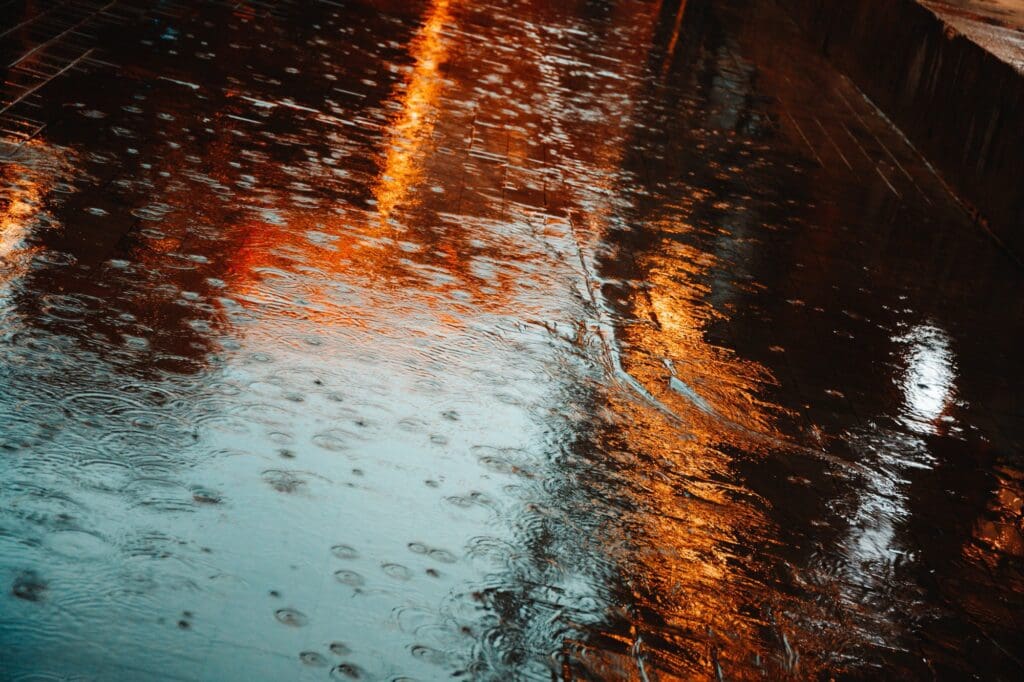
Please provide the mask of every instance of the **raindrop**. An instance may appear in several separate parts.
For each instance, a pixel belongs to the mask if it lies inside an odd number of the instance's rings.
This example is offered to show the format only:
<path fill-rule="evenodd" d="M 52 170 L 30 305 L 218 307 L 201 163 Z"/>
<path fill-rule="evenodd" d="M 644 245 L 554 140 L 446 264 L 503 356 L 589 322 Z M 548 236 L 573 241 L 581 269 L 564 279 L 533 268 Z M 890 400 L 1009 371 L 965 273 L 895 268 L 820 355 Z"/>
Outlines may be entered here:
<path fill-rule="evenodd" d="M 305 485 L 305 481 L 294 474 L 290 472 L 282 470 L 268 470 L 263 472 L 262 477 L 275 491 L 282 493 L 298 493 Z"/>
<path fill-rule="evenodd" d="M 326 667 L 328 663 L 327 659 L 319 653 L 314 651 L 304 651 L 299 654 L 300 661 L 306 665 L 318 667 Z"/>
<path fill-rule="evenodd" d="M 23 600 L 35 602 L 41 601 L 48 587 L 46 583 L 41 579 L 35 571 L 24 571 L 17 576 L 14 581 L 10 592 L 16 597 Z"/>
<path fill-rule="evenodd" d="M 364 578 L 356 572 L 348 570 L 339 570 L 334 573 L 336 580 L 342 583 L 355 588 L 362 586 L 365 582 Z"/>
<path fill-rule="evenodd" d="M 275 618 L 282 624 L 294 627 L 303 627 L 308 621 L 307 617 L 302 613 L 295 609 L 291 608 L 283 608 L 275 611 Z"/>
<path fill-rule="evenodd" d="M 443 563 L 456 563 L 456 558 L 452 553 L 442 549 L 431 549 L 428 554 L 432 558 Z"/>
<path fill-rule="evenodd" d="M 435 665 L 442 665 L 444 662 L 444 655 L 441 651 L 422 645 L 413 645 L 410 650 L 411 654 L 415 657 Z"/>
<path fill-rule="evenodd" d="M 360 679 L 362 676 L 362 670 L 356 665 L 349 663 L 341 663 L 332 668 L 330 675 L 332 679 L 339 680 Z"/>
<path fill-rule="evenodd" d="M 60 555 L 81 560 L 99 557 L 106 553 L 109 548 L 107 544 L 101 537 L 89 532 L 76 530 L 60 530 L 52 534 L 47 541 L 47 545 L 55 552 Z"/>
<path fill-rule="evenodd" d="M 222 498 L 220 494 L 210 490 L 202 488 L 194 488 L 192 492 L 192 498 L 197 504 L 206 505 L 216 505 L 222 503 Z"/>
<path fill-rule="evenodd" d="M 403 565 L 394 563 L 382 564 L 382 570 L 390 577 L 399 580 L 409 580 L 412 576 L 412 571 Z"/>
<path fill-rule="evenodd" d="M 312 440 L 315 445 L 329 451 L 344 451 L 347 447 L 344 433 L 339 431 L 328 431 L 314 436 Z"/>
<path fill-rule="evenodd" d="M 339 544 L 332 547 L 331 551 L 337 558 L 342 559 L 349 560 L 357 558 L 359 555 L 356 549 L 348 545 L 343 544 Z"/>

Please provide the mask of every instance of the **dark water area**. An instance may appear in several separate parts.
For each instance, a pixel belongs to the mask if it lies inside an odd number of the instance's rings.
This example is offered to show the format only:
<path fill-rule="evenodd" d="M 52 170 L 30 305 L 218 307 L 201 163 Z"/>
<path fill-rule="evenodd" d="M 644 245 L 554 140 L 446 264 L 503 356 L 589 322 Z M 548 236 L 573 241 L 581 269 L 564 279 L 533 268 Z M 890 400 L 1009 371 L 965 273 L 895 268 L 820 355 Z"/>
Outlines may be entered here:
<path fill-rule="evenodd" d="M 969 219 L 932 170 L 853 85 L 821 59 L 771 1 L 350 0 L 294 2 L 22 2 L 0 5 L 0 132 L 0 680 L 337 680 L 1020 679 L 1024 665 L 1024 364 L 1020 355 L 1024 270 Z"/>

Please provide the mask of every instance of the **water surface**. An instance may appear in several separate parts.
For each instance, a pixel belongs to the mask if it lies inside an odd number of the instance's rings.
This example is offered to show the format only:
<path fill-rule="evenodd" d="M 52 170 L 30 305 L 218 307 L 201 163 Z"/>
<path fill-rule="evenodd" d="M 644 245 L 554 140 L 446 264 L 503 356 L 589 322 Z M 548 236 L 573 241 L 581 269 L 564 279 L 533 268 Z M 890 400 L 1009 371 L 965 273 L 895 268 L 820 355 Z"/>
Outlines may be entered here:
<path fill-rule="evenodd" d="M 850 83 L 818 58 L 771 2 L 344 0 L 328 2 L 11 3 L 4 7 L 0 244 L 0 678 L 16 680 L 783 679 L 1020 677 L 1024 594 L 1022 523 L 1021 269 L 969 220 L 929 168 Z"/>

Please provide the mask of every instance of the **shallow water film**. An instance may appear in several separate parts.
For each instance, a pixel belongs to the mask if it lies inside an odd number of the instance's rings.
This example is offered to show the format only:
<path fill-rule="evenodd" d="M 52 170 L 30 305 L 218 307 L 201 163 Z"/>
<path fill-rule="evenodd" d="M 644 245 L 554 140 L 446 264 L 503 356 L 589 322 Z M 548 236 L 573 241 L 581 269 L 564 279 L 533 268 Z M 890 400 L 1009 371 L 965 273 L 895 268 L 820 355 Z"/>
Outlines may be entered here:
<path fill-rule="evenodd" d="M 908 143 L 768 0 L 209 0 L 1 2 L 0 199 L 0 680 L 332 680 L 1021 679 L 1024 649 L 1022 268 L 972 221 Z"/>

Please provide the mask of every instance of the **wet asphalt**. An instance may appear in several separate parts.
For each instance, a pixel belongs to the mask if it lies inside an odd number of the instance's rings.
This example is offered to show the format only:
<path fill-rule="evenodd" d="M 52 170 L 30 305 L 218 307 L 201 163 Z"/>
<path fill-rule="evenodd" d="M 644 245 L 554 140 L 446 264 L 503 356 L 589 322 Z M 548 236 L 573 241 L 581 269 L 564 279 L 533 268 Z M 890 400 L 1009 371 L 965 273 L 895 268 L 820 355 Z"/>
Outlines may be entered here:
<path fill-rule="evenodd" d="M 429 0 L 243 1 L 23 0 L 0 4 L 0 389 L 0 680 L 329 680 L 1020 679 L 1024 665 L 1024 360 L 1021 355 L 1024 268 L 975 223 L 904 137 L 765 0 Z"/>

